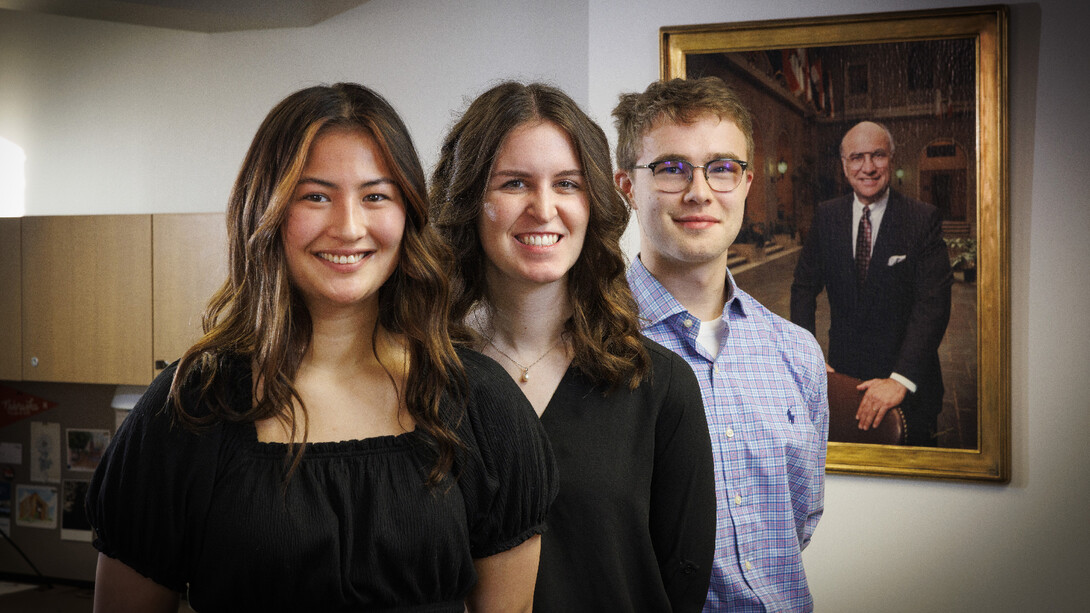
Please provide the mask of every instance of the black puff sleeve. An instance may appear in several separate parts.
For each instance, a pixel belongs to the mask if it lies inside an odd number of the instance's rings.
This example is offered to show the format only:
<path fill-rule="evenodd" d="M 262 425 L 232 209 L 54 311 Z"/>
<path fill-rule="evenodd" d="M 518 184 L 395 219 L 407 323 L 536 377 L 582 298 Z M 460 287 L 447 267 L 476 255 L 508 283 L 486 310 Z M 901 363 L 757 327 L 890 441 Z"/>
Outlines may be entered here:
<path fill-rule="evenodd" d="M 502 367 L 483 354 L 463 350 L 460 355 L 465 365 L 470 387 L 469 403 L 464 421 L 459 429 L 466 451 L 459 480 L 466 506 L 472 557 L 481 558 L 505 551 L 544 531 L 547 512 L 558 491 L 559 481 L 556 465 L 545 433 L 529 401 Z"/>
<path fill-rule="evenodd" d="M 93 476 L 86 500 L 87 515 L 97 534 L 94 545 L 100 552 L 129 566 L 141 574 L 173 590 L 184 591 L 199 535 L 195 534 L 201 525 L 211 497 L 222 430 L 218 425 L 196 434 L 173 423 L 171 408 L 166 405 L 176 364 L 162 371 L 118 430 Z"/>

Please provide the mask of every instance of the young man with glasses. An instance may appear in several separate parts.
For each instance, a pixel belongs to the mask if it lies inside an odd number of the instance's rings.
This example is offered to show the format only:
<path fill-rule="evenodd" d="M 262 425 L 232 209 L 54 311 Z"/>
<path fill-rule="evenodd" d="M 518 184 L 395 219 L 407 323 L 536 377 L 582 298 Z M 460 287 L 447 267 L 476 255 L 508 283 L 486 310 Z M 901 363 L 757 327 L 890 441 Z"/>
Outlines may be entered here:
<path fill-rule="evenodd" d="M 900 406 L 905 417 L 907 445 L 934 446 L 937 418 L 942 406 L 943 386 L 938 352 L 950 315 L 952 275 L 946 246 L 941 234 L 941 214 L 936 207 L 904 196 L 890 187 L 894 141 L 887 127 L 867 120 L 852 127 L 842 139 L 840 151 L 843 170 L 853 193 L 819 204 L 798 263 L 791 290 L 791 320 L 813 332 L 816 327 L 816 297 L 824 289 L 828 296 L 830 318 L 828 368 L 862 380 L 864 395 L 855 415 L 862 430 L 878 425 L 890 408 Z"/>
<path fill-rule="evenodd" d="M 618 132 L 616 183 L 636 212 L 640 230 L 640 252 L 627 276 L 644 320 L 644 334 L 687 359 L 700 381 L 716 466 L 717 524 L 715 562 L 705 611 L 811 610 L 813 606 L 800 555 L 822 515 L 828 411 L 825 363 L 814 336 L 767 310 L 735 284 L 727 265 L 728 251 L 743 222 L 745 199 L 753 179 L 754 151 L 751 116 L 734 92 L 717 78 L 653 82 L 644 93 L 623 94 L 613 114 Z"/>

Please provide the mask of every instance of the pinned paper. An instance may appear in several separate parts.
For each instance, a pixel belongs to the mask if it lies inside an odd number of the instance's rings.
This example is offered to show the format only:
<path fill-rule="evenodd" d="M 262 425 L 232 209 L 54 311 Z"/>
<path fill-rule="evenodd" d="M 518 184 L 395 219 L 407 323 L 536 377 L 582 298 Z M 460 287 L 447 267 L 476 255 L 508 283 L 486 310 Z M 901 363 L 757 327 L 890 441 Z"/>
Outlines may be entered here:
<path fill-rule="evenodd" d="M 21 443 L 11 442 L 0 442 L 0 464 L 15 465 L 22 465 L 22 451 L 23 447 Z"/>
<path fill-rule="evenodd" d="M 60 437 L 60 428 L 58 423 L 31 422 L 31 445 L 29 462 L 30 466 L 30 481 L 59 483 L 63 458 Z"/>

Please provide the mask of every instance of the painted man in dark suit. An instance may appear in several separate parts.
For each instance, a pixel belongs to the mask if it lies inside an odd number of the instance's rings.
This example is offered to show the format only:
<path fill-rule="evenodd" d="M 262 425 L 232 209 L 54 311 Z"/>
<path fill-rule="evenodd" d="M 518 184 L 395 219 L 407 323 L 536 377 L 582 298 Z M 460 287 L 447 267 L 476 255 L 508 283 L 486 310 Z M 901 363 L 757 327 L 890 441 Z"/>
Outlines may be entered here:
<path fill-rule="evenodd" d="M 865 392 L 856 414 L 861 430 L 877 426 L 890 408 L 901 405 L 907 425 L 908 445 L 935 445 L 936 421 L 942 405 L 943 387 L 938 351 L 950 316 L 952 272 L 941 232 L 941 213 L 933 206 L 907 197 L 889 188 L 894 144 L 888 129 L 874 122 L 862 122 L 847 131 L 840 147 L 843 169 L 854 193 L 820 204 L 796 268 L 791 293 L 791 320 L 814 333 L 816 298 L 823 288 L 827 291 L 831 320 L 827 361 L 830 369 L 864 380 L 859 389 Z"/>

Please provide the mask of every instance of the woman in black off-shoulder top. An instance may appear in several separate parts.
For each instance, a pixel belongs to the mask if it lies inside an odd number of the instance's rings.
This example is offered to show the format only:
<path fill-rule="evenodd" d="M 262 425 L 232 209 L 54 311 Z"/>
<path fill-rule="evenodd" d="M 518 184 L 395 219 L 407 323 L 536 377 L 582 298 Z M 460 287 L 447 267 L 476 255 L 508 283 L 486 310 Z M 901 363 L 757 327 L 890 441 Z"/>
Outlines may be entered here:
<path fill-rule="evenodd" d="M 423 172 L 405 126 L 384 99 L 359 84 L 336 84 L 297 91 L 272 109 L 254 138 L 227 207 L 231 275 L 208 305 L 204 338 L 155 380 L 117 433 L 93 479 L 87 504 L 100 552 L 95 591 L 96 611 L 176 611 L 180 591 L 196 611 L 336 611 L 340 610 L 515 611 L 530 609 L 545 516 L 558 486 L 551 452 L 534 411 L 500 366 L 475 351 L 454 348 L 449 335 L 449 292 L 443 266 L 450 251 L 428 226 Z"/>

